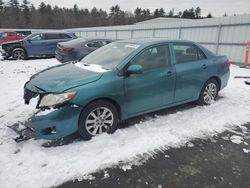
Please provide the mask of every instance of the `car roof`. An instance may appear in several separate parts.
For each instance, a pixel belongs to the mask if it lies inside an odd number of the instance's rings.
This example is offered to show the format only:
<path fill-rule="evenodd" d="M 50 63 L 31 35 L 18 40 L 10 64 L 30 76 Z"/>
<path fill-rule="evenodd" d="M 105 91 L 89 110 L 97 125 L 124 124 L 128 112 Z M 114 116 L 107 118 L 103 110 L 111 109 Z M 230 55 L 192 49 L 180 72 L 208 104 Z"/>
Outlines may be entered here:
<path fill-rule="evenodd" d="M 112 40 L 113 42 L 113 39 L 105 38 L 84 38 L 89 41 L 92 40 Z"/>
<path fill-rule="evenodd" d="M 120 42 L 131 43 L 141 45 L 151 45 L 160 43 L 164 43 L 167 42 L 165 43 L 181 42 L 185 42 L 194 44 L 195 42 L 187 40 L 173 40 L 165 38 L 140 38 L 136 39 L 129 39 L 117 41 Z"/>
<path fill-rule="evenodd" d="M 173 40 L 165 38 L 140 38 L 138 39 L 129 39 L 118 41 L 116 42 L 122 42 L 136 44 L 140 45 L 141 49 L 142 48 L 152 45 L 155 45 L 163 43 L 187 43 L 192 44 L 199 47 L 207 56 L 212 57 L 210 56 L 215 56 L 215 54 L 200 44 L 193 41 L 187 40 Z"/>
<path fill-rule="evenodd" d="M 45 32 L 35 32 L 32 34 L 72 34 L 72 32 L 56 31 L 47 31 L 49 32 L 43 31 Z"/>
<path fill-rule="evenodd" d="M 114 41 L 112 39 L 98 38 L 86 38 L 81 37 L 71 40 L 71 42 L 77 42 L 75 43 L 82 42 L 86 42 L 86 43 L 94 41 Z"/>
<path fill-rule="evenodd" d="M 78 40 L 79 41 L 86 42 L 97 41 L 101 40 L 99 41 L 115 41 L 113 39 L 105 38 L 86 38 L 81 37 L 77 38 Z"/>

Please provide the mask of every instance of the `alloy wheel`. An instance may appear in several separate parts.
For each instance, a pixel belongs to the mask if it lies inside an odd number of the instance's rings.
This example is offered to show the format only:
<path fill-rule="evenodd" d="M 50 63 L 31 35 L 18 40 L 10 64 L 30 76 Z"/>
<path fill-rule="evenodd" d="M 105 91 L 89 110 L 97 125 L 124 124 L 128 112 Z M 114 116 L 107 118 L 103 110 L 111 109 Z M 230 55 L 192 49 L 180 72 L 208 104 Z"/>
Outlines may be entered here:
<path fill-rule="evenodd" d="M 107 131 L 110 127 L 112 127 L 114 120 L 114 116 L 111 110 L 105 107 L 98 107 L 90 112 L 86 119 L 85 124 L 85 125 L 87 132 L 93 136 L 100 134 Z"/>
<path fill-rule="evenodd" d="M 14 59 L 19 60 L 23 60 L 25 58 L 25 54 L 24 51 L 18 50 L 14 52 Z"/>
<path fill-rule="evenodd" d="M 214 102 L 217 92 L 217 87 L 215 83 L 209 83 L 206 87 L 204 91 L 203 97 L 205 102 L 208 104 L 212 104 Z"/>

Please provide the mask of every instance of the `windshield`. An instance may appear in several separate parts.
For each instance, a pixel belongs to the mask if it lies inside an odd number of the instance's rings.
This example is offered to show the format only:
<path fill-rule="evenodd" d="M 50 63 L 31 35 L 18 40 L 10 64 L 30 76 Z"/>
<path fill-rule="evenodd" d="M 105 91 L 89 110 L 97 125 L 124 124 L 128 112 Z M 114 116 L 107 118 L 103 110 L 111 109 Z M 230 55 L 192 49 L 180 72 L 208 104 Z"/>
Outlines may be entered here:
<path fill-rule="evenodd" d="M 36 34 L 32 34 L 26 37 L 26 39 L 29 39 L 33 41 L 43 40 L 44 38 L 44 34 L 42 33 L 34 33 Z"/>
<path fill-rule="evenodd" d="M 80 63 L 89 64 L 94 64 L 102 66 L 105 69 L 112 69 L 122 62 L 123 60 L 137 48 L 140 46 L 137 44 L 133 44 L 122 42 L 114 42 L 100 48 L 93 52 L 88 55 L 81 60 Z"/>

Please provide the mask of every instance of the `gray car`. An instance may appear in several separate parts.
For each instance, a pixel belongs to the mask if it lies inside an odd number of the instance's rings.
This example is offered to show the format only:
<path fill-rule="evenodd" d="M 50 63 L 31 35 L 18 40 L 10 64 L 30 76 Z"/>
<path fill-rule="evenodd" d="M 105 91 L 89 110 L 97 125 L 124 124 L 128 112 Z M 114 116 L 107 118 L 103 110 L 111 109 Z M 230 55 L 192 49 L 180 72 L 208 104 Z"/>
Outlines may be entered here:
<path fill-rule="evenodd" d="M 55 54 L 56 59 L 62 63 L 68 62 L 71 61 L 76 61 L 80 60 L 87 55 L 97 49 L 103 46 L 112 42 L 114 41 L 110 39 L 92 39 L 78 38 L 67 42 L 63 42 L 58 44 L 56 49 Z"/>

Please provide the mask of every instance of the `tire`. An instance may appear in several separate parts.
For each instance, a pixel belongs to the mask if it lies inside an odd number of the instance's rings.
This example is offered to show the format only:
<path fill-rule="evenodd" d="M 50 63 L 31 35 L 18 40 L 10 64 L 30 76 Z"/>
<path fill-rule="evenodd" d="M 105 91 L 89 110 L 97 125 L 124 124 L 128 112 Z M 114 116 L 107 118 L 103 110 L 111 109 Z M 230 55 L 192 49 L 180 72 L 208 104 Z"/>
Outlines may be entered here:
<path fill-rule="evenodd" d="M 18 60 L 23 60 L 27 59 L 27 56 L 25 50 L 21 48 L 17 48 L 12 51 L 12 55 L 13 59 Z"/>
<path fill-rule="evenodd" d="M 98 100 L 91 103 L 87 106 L 83 110 L 80 115 L 78 123 L 78 131 L 81 136 L 84 140 L 89 140 L 94 136 L 101 134 L 104 132 L 110 133 L 114 133 L 118 126 L 119 118 L 117 108 L 111 103 L 107 101 L 103 100 Z M 98 115 L 99 112 L 99 117 Z"/>
<path fill-rule="evenodd" d="M 217 98 L 219 90 L 219 86 L 218 82 L 214 79 L 211 79 L 207 81 L 204 85 L 200 93 L 199 98 L 197 102 L 200 105 L 209 105 L 213 103 Z"/>

